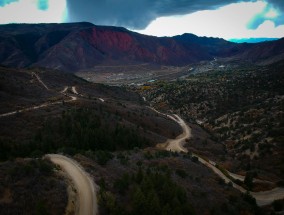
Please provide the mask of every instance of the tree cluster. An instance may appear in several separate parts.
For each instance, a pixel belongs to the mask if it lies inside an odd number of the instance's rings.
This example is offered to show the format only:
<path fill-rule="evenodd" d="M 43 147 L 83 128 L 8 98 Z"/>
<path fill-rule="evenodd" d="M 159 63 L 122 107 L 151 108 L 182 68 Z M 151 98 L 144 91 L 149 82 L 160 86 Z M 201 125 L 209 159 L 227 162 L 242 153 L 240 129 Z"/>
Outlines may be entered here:
<path fill-rule="evenodd" d="M 127 208 L 120 202 L 119 204 L 111 192 L 101 189 L 99 194 L 100 204 L 103 207 L 106 214 L 113 214 L 138 215 L 142 214 L 153 215 L 168 215 L 172 214 L 181 215 L 187 215 L 194 214 L 194 211 L 188 201 L 186 190 L 175 183 L 169 174 L 150 170 L 145 171 L 140 168 L 137 172 L 131 176 L 125 174 L 120 178 L 115 181 L 113 186 L 115 190 L 127 200 Z"/>

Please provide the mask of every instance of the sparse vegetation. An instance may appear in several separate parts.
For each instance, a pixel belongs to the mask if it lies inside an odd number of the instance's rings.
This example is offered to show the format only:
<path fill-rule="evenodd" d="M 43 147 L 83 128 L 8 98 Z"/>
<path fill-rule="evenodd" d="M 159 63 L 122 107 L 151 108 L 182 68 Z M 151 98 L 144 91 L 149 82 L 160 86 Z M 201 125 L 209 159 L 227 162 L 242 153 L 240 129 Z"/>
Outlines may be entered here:
<path fill-rule="evenodd" d="M 275 67 L 270 67 L 235 69 L 205 72 L 187 76 L 184 80 L 180 80 L 175 82 L 160 82 L 152 84 L 150 89 L 138 91 L 144 96 L 157 108 L 166 111 L 171 110 L 182 115 L 190 122 L 198 124 L 211 135 L 211 139 L 226 146 L 227 156 L 231 156 L 235 161 L 232 165 L 234 171 L 261 169 L 263 171 L 273 172 L 276 177 L 283 178 L 283 164 L 280 162 L 283 150 L 283 130 L 283 92 L 284 79 L 281 71 L 281 67 L 276 65 Z M 208 140 L 204 139 L 201 143 L 203 148 L 208 147 Z M 273 168 L 270 167 L 273 161 Z M 194 143 L 190 146 L 194 147 Z M 219 159 L 215 155 L 215 159 Z"/>
<path fill-rule="evenodd" d="M 153 157 L 150 159 L 143 159 L 145 154 L 141 151 L 137 152 L 132 151 L 128 156 L 130 162 L 126 165 L 120 162 L 121 157 L 128 152 L 123 152 L 113 152 L 114 158 L 102 167 L 92 159 L 81 156 L 76 156 L 76 158 L 94 177 L 100 187 L 99 196 L 100 214 L 136 214 L 142 211 L 145 214 L 172 214 L 173 210 L 177 214 L 205 214 L 213 210 L 218 214 L 239 214 L 241 210 L 249 214 L 253 214 L 257 207 L 244 199 L 239 192 L 230 186 L 224 183 L 220 184 L 219 179 L 213 173 L 202 166 L 181 155 L 171 155 L 167 157 Z M 234 195 L 234 201 L 230 202 L 230 206 L 224 211 L 221 206 L 226 202 L 230 195 Z M 149 152 L 149 154 L 155 155 L 157 150 Z M 206 203 L 207 207 L 202 206 Z M 210 186 L 206 186 L 209 182 Z"/>
<path fill-rule="evenodd" d="M 21 214 L 27 214 L 36 215 L 41 214 L 60 215 L 64 214 L 67 201 L 67 186 L 62 177 L 58 175 L 53 171 L 54 165 L 47 160 L 35 159 L 19 159 L 14 161 L 7 161 L 0 164 L 0 214 L 4 215 Z"/>
<path fill-rule="evenodd" d="M 126 87 L 120 88 L 101 85 L 93 85 L 75 77 L 52 72 L 41 71 L 40 75 L 52 90 L 47 92 L 34 81 L 30 87 L 25 81 L 31 81 L 29 73 L 21 73 L 25 78 L 19 78 L 14 90 L 24 102 L 20 103 L 17 99 L 12 102 L 18 110 L 34 101 L 36 105 L 42 101 L 50 102 L 64 99 L 57 92 L 63 89 L 62 83 L 68 85 L 77 85 L 81 94 L 78 100 L 71 103 L 65 102 L 39 110 L 23 113 L 18 113 L 0 122 L 0 160 L 6 161 L 0 167 L 6 168 L 7 176 L 0 186 L 0 211 L 2 206 L 2 193 L 9 195 L 10 190 L 4 190 L 5 186 L 9 187 L 20 181 L 29 184 L 22 190 L 29 190 L 31 185 L 28 180 L 38 180 L 34 187 L 45 178 L 48 178 L 39 189 L 41 193 L 32 198 L 31 214 L 57 214 L 56 209 L 52 213 L 46 209 L 52 208 L 42 196 L 47 182 L 52 190 L 56 189 L 66 195 L 65 184 L 59 185 L 59 181 L 54 174 L 53 167 L 49 162 L 36 159 L 23 161 L 24 165 L 14 165 L 12 160 L 17 157 L 31 157 L 38 158 L 46 153 L 57 152 L 74 156 L 94 178 L 100 187 L 99 197 L 101 214 L 240 214 L 261 214 L 252 197 L 248 194 L 242 195 L 233 188 L 231 183 L 227 184 L 198 162 L 198 158 L 192 154 L 201 152 L 201 157 L 208 161 L 207 153 L 214 157 L 219 165 L 219 169 L 228 177 L 227 168 L 248 172 L 244 182 L 235 180 L 238 184 L 245 185 L 250 189 L 254 188 L 252 181 L 255 176 L 250 174 L 256 172 L 263 176 L 272 169 L 267 165 L 271 159 L 275 169 L 272 175 L 281 183 L 283 166 L 278 158 L 282 155 L 283 124 L 282 120 L 283 92 L 283 76 L 275 70 L 250 70 L 213 72 L 193 75 L 175 82 L 158 82 L 142 87 L 141 93 L 156 107 L 166 112 L 173 112 L 183 115 L 188 122 L 200 124 L 201 128 L 191 123 L 192 129 L 198 134 L 194 138 L 186 140 L 186 145 L 192 153 L 181 155 L 171 152 L 153 149 L 154 144 L 164 141 L 168 138 L 175 138 L 181 131 L 179 125 L 165 117 L 153 112 L 150 108 L 142 106 L 143 102 L 135 93 L 127 91 Z M 36 98 L 25 97 L 26 92 L 31 92 L 34 87 L 38 90 L 42 100 L 36 102 Z M 65 207 L 66 196 L 57 196 L 63 199 L 60 210 Z M 273 211 L 279 210 L 281 202 L 275 202 Z M 0 83 L 0 90 L 7 91 L 7 84 Z M 18 207 L 22 209 L 23 199 L 19 199 Z M 7 100 L 3 99 L 2 103 L 7 105 Z M 50 191 L 47 196 L 56 195 Z M 20 198 L 23 194 L 14 192 Z M 27 91 L 21 94 L 21 88 Z M 4 81 L 11 82 L 10 77 Z"/>

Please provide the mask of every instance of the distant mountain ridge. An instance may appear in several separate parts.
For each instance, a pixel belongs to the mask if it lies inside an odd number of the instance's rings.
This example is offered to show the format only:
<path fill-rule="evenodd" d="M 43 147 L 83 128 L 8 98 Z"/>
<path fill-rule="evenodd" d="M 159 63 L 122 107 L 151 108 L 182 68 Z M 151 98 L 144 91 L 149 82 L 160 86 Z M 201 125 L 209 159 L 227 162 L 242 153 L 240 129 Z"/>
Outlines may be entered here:
<path fill-rule="evenodd" d="M 236 38 L 234 39 L 230 39 L 227 41 L 238 43 L 257 43 L 270 41 L 274 41 L 280 39 L 278 38 Z"/>
<path fill-rule="evenodd" d="M 0 64 L 5 66 L 22 68 L 33 66 L 50 68 L 73 72 L 84 70 L 90 70 L 97 65 L 116 65 L 145 63 L 150 63 L 162 65 L 171 65 L 180 66 L 205 60 L 211 60 L 216 57 L 223 58 L 234 58 L 255 63 L 273 63 L 284 59 L 284 39 L 268 42 L 253 44 L 244 43 L 239 44 L 216 38 L 198 37 L 192 34 L 187 34 L 171 37 L 160 37 L 148 36 L 136 33 L 120 27 L 102 26 L 98 26 L 85 22 L 83 23 L 47 24 L 12 24 L 0 26 Z"/>

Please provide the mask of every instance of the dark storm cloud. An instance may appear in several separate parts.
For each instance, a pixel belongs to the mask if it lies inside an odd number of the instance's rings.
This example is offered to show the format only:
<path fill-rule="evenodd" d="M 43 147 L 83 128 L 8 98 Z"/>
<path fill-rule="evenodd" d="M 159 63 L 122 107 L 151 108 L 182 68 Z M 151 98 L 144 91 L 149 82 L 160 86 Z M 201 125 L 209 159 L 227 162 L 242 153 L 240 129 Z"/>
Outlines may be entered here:
<path fill-rule="evenodd" d="M 280 14 L 279 15 L 274 21 L 276 25 L 276 26 L 284 24 L 284 0 L 269 0 L 268 2 L 270 3 L 277 9 L 282 13 Z"/>
<path fill-rule="evenodd" d="M 156 18 L 163 16 L 176 15 L 181 15 L 191 13 L 202 10 L 217 9 L 215 8 L 232 3 L 241 2 L 237 0 L 192 0 L 67 0 L 68 12 L 68 22 L 85 21 L 92 22 L 96 24 L 105 25 L 116 25 L 136 29 L 143 29 L 152 21 Z M 268 0 L 276 7 L 284 11 L 284 0 Z M 243 0 L 247 2 L 250 1 L 254 2 L 256 0 Z"/>
<path fill-rule="evenodd" d="M 180 15 L 194 12 L 199 10 L 212 9 L 225 4 L 236 2 L 236 0 L 214 0 L 216 1 L 208 0 L 160 0 L 91 0 L 68 0 L 67 4 L 68 8 L 68 21 L 89 21 L 96 24 L 115 25 L 119 25 L 137 29 L 143 29 L 154 19 L 161 16 L 174 15 Z"/>
<path fill-rule="evenodd" d="M 268 0 L 268 2 L 272 4 L 277 8 L 281 10 L 283 13 L 284 9 L 284 1 L 282 0 Z"/>
<path fill-rule="evenodd" d="M 68 21 L 87 21 L 92 22 L 96 24 L 115 25 L 127 26 L 128 27 L 142 28 L 148 25 L 149 21 L 153 20 L 156 16 L 155 7 L 156 2 L 149 0 L 138 1 L 132 0 L 76 0 L 68 0 L 67 4 L 68 12 Z"/>

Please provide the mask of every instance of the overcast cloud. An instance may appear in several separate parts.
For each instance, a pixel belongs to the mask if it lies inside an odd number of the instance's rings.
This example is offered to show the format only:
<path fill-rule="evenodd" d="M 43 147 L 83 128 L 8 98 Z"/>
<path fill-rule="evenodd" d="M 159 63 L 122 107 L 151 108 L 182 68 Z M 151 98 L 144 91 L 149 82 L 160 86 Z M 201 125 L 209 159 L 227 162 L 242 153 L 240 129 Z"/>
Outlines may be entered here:
<path fill-rule="evenodd" d="M 107 25 L 120 26 L 143 33 L 153 35 L 168 35 L 186 33 L 193 33 L 198 35 L 215 36 L 226 38 L 231 38 L 232 34 L 243 36 L 284 37 L 284 0 L 178 0 L 0 0 L 0 24 L 13 23 L 35 23 L 66 22 L 90 22 L 99 25 Z"/>
<path fill-rule="evenodd" d="M 117 25 L 127 27 L 133 29 L 144 29 L 154 20 L 159 17 L 164 16 L 183 15 L 202 10 L 209 10 L 216 9 L 222 6 L 232 3 L 241 2 L 236 0 L 79 0 L 68 0 L 67 4 L 68 10 L 68 21 L 89 21 L 97 24 L 108 25 Z M 266 0 L 269 2 L 283 14 L 284 8 L 284 0 Z M 257 21 L 251 23 L 251 28 L 255 28 L 263 22 L 262 17 L 259 17 L 260 20 L 256 19 Z M 284 24 L 283 15 L 274 21 L 276 25 Z M 256 2 L 256 0 L 243 0 L 246 2 Z"/>
<path fill-rule="evenodd" d="M 206 10 L 218 8 L 220 6 L 231 3 L 236 2 L 236 0 L 196 0 L 126 0 L 68 0 L 67 4 L 68 12 L 68 21 L 77 21 L 81 20 L 90 21 L 94 23 L 108 25 L 119 25 L 134 29 L 143 29 L 147 27 L 150 22 L 159 17 L 163 16 L 182 15 L 195 12 L 201 10 Z"/>

